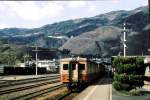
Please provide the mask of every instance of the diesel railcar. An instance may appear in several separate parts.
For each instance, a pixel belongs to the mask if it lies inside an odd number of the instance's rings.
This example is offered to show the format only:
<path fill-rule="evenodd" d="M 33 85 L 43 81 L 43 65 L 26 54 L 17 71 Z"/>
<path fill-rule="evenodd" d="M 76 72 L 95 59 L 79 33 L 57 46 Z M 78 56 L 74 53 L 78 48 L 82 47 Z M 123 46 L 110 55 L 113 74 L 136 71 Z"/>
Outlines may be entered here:
<path fill-rule="evenodd" d="M 82 58 L 76 57 L 78 58 L 64 58 L 60 60 L 60 66 L 61 82 L 64 84 L 66 84 L 69 90 L 74 90 L 72 89 L 76 90 L 76 89 L 78 90 L 82 88 L 84 86 L 88 84 L 97 78 L 103 76 L 105 72 L 105 66 L 101 64 L 99 64 L 90 60 L 86 58 Z"/>

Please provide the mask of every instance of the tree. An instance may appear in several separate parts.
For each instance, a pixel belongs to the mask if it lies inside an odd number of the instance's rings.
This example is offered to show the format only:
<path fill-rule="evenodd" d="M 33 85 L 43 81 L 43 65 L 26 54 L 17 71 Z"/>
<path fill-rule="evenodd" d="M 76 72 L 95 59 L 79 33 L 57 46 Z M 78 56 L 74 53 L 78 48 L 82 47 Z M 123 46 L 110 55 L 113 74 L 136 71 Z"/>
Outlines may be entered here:
<path fill-rule="evenodd" d="M 0 56 L 0 61 L 4 64 L 11 65 L 15 65 L 17 59 L 16 58 L 16 54 L 13 52 L 5 52 L 0 55 L 1 57 Z"/>

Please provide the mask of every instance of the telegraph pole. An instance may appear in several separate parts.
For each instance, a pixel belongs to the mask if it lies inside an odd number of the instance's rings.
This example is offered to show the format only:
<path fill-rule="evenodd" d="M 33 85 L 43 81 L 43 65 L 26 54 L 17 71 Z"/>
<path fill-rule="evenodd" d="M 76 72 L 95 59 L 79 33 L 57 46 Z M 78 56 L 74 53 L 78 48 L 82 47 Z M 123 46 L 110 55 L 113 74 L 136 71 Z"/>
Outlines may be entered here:
<path fill-rule="evenodd" d="M 148 0 L 149 12 L 149 25 L 150 23 L 150 0 Z M 149 36 L 150 38 L 150 31 L 149 29 L 148 39 L 148 43 L 150 43 Z M 150 52 L 150 45 L 148 45 L 148 49 L 149 47 L 148 51 Z"/>
<path fill-rule="evenodd" d="M 126 46 L 127 48 L 126 43 L 126 23 L 124 23 L 124 35 L 123 39 L 124 37 L 123 41 L 124 53 L 124 57 L 126 57 Z"/>
<path fill-rule="evenodd" d="M 148 0 L 148 6 L 150 12 L 150 1 L 150 0 Z M 150 13 L 149 14 L 149 18 L 150 18 Z M 149 20 L 149 21 L 150 21 L 150 20 Z"/>
<path fill-rule="evenodd" d="M 35 47 L 35 50 L 31 50 L 36 52 L 36 77 L 38 74 L 38 51 L 41 51 L 39 50 L 38 49 L 37 44 Z"/>
<path fill-rule="evenodd" d="M 38 57 L 37 45 L 36 46 L 36 50 L 35 48 L 36 52 L 36 77 L 37 75 L 37 70 L 38 64 L 38 60 L 37 55 Z"/>

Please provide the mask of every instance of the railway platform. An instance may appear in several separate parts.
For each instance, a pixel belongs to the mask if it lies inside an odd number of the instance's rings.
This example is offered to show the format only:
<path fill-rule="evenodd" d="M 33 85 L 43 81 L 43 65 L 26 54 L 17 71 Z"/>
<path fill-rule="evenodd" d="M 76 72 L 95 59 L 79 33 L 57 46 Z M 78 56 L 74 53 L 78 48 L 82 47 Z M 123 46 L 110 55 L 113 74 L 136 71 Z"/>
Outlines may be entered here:
<path fill-rule="evenodd" d="M 88 87 L 83 91 L 76 97 L 72 100 L 112 100 L 112 88 L 111 79 L 107 77 L 104 78 L 100 79 L 99 78 L 98 82 L 94 83 L 96 84 L 91 85 Z"/>
<path fill-rule="evenodd" d="M 0 81 L 8 81 L 19 80 L 28 79 L 37 78 L 49 76 L 60 75 L 58 74 L 44 74 L 42 75 L 36 75 L 38 76 L 34 75 L 12 75 L 4 76 L 0 76 Z"/>

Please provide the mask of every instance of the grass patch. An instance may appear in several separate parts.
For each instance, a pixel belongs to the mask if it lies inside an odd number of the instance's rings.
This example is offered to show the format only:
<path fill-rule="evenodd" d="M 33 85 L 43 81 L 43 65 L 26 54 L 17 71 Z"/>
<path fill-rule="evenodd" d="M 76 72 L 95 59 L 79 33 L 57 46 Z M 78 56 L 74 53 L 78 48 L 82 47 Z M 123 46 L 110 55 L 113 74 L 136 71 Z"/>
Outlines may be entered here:
<path fill-rule="evenodd" d="M 118 94 L 122 96 L 141 96 L 142 94 L 140 90 L 136 89 L 132 89 L 128 91 L 126 90 L 116 90 L 114 87 L 114 89 L 117 93 Z"/>
<path fill-rule="evenodd" d="M 140 96 L 140 94 L 141 94 L 139 90 L 135 89 L 133 89 L 129 91 L 129 94 L 133 96 Z"/>

